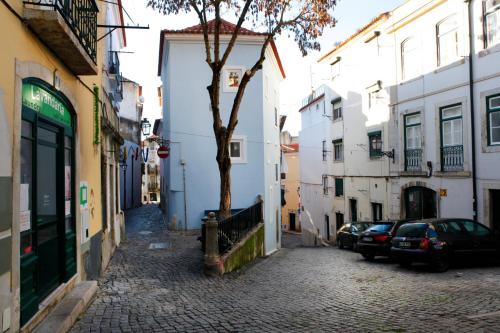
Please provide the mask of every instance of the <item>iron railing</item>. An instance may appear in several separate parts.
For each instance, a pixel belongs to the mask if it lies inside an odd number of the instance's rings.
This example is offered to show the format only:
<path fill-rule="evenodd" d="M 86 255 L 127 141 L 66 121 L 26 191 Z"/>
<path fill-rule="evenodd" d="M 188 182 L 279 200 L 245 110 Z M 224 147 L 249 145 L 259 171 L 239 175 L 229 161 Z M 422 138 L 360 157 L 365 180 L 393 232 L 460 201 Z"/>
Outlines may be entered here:
<path fill-rule="evenodd" d="M 441 148 L 441 159 L 442 171 L 463 171 L 463 164 L 464 160 L 463 145 L 457 145 L 455 146 L 449 146 Z"/>
<path fill-rule="evenodd" d="M 422 169 L 422 149 L 409 149 L 405 150 L 405 171 L 421 171 Z"/>
<path fill-rule="evenodd" d="M 262 221 L 262 202 L 259 202 L 254 205 L 235 214 L 223 220 L 219 221 L 218 226 L 218 238 L 219 252 L 221 255 L 227 252 L 233 245 L 237 243 L 251 230 Z"/>
<path fill-rule="evenodd" d="M 86 52 L 95 63 L 97 58 L 97 17 L 98 9 L 95 0 L 34 0 L 23 2 L 26 4 L 45 7 L 51 7 L 59 12 L 75 35 Z"/>

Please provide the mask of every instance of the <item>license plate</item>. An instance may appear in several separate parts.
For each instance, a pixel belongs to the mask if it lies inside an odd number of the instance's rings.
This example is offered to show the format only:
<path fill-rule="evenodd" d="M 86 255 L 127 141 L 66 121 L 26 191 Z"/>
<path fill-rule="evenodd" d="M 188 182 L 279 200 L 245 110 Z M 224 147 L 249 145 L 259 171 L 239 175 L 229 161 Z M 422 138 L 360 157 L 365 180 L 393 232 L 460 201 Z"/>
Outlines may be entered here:
<path fill-rule="evenodd" d="M 411 247 L 411 242 L 399 242 L 399 246 L 402 248 L 406 248 Z"/>
<path fill-rule="evenodd" d="M 373 241 L 373 238 L 371 237 L 364 237 L 363 240 L 369 242 Z"/>

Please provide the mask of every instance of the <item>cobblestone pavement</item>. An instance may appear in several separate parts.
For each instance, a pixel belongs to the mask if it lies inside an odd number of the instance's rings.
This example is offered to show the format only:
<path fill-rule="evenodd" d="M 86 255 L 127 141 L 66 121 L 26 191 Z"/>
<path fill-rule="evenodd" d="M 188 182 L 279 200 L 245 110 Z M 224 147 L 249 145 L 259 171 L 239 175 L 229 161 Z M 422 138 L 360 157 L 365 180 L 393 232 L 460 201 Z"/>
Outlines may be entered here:
<path fill-rule="evenodd" d="M 94 302 L 73 328 L 73 332 L 172 332 L 176 331 L 197 332 L 213 331 L 294 332 L 500 332 L 500 267 L 467 267 L 453 268 L 448 273 L 437 274 L 429 272 L 425 266 L 416 266 L 409 271 L 385 260 L 366 262 L 356 253 L 331 247 L 315 248 L 292 247 L 283 249 L 268 258 L 259 260 L 242 271 L 219 278 L 207 278 L 201 273 L 202 259 L 199 243 L 194 235 L 166 231 L 156 207 L 148 206 L 127 213 L 128 240 L 115 254 L 109 267 L 99 283 L 100 289 Z M 149 249 L 150 243 L 166 243 L 167 249 Z"/>

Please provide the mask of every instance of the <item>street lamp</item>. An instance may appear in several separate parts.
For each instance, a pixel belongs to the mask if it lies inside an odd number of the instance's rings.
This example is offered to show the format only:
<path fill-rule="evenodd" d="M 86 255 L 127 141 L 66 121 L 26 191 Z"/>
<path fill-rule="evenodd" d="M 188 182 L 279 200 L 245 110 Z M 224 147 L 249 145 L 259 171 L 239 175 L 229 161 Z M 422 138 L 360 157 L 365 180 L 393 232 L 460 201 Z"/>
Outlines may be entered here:
<path fill-rule="evenodd" d="M 147 137 L 148 136 L 150 135 L 151 125 L 151 124 L 146 117 L 140 122 L 141 126 L 142 134 Z"/>

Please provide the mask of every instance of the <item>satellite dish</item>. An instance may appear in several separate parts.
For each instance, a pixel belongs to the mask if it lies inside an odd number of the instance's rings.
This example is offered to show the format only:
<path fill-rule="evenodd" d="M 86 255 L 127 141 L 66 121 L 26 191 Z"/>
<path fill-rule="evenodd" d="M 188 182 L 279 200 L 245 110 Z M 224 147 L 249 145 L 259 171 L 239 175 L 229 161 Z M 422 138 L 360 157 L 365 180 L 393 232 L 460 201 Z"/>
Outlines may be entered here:
<path fill-rule="evenodd" d="M 144 96 L 139 96 L 139 101 L 142 105 L 144 102 Z"/>

